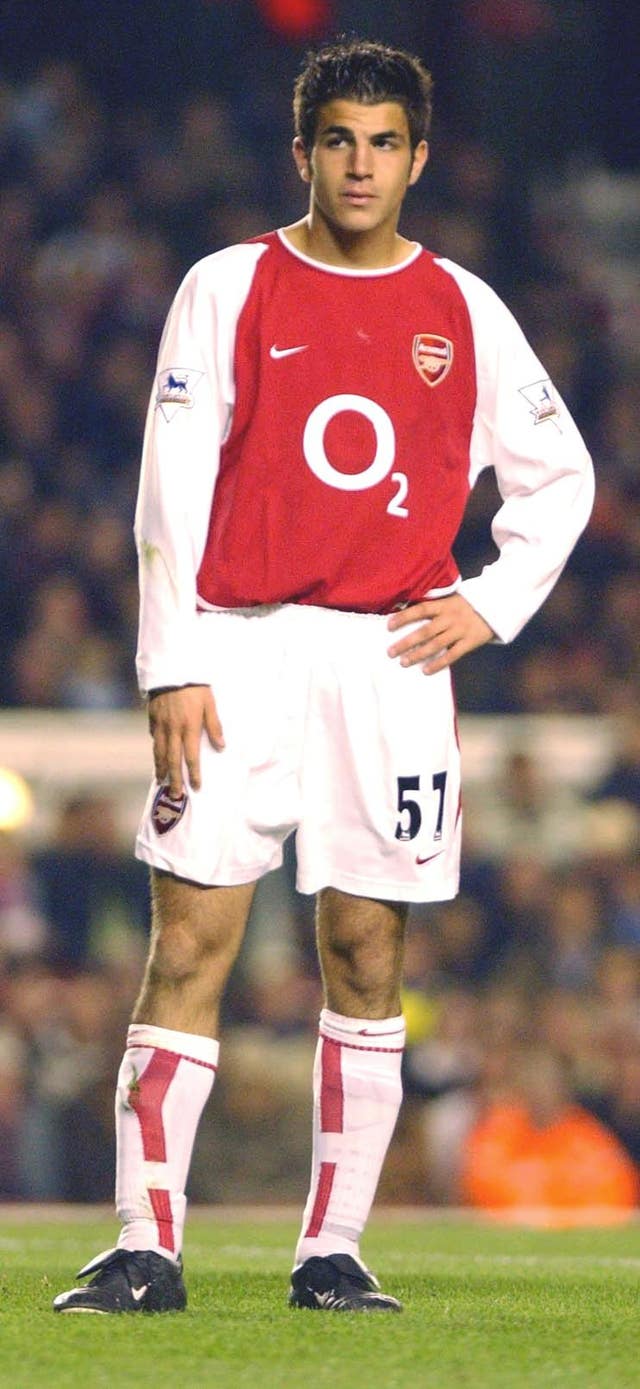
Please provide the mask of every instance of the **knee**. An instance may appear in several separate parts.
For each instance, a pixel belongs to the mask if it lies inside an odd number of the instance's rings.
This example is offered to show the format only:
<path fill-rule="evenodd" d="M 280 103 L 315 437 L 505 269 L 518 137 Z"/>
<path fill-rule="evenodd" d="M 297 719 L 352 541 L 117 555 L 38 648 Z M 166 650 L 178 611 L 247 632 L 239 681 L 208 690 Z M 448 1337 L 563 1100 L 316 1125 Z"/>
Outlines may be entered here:
<path fill-rule="evenodd" d="M 338 959 L 334 959 L 335 966 L 334 977 L 341 977 L 348 985 L 354 994 L 368 1001 L 386 992 L 395 985 L 395 972 L 392 961 L 371 942 L 361 942 L 344 951 Z"/>
<path fill-rule="evenodd" d="M 178 921 L 157 931 L 153 939 L 149 960 L 149 975 L 156 982 L 171 986 L 177 986 L 199 975 L 206 966 L 209 951 L 205 942 L 188 921 Z"/>
<path fill-rule="evenodd" d="M 356 931 L 343 931 L 332 935 L 325 943 L 325 955 L 330 958 L 334 968 L 355 977 L 363 978 L 384 967 L 380 943 L 372 930 L 360 928 Z"/>
<path fill-rule="evenodd" d="M 323 953 L 322 965 L 327 1003 L 336 1012 L 361 1016 L 381 1016 L 398 1011 L 398 975 L 394 952 L 384 949 L 372 931 L 359 931 L 355 934 L 332 940 Z"/>
<path fill-rule="evenodd" d="M 331 898 L 327 892 L 321 903 L 318 938 L 327 1005 L 338 1012 L 350 1013 L 356 1016 L 383 1016 L 394 1014 L 399 1010 L 399 994 L 402 963 L 405 908 L 399 905 L 355 900 L 344 901 L 335 894 Z"/>
<path fill-rule="evenodd" d="M 333 924 L 322 933 L 321 952 L 329 966 L 356 979 L 378 981 L 396 973 L 401 961 L 403 950 L 403 923 L 395 918 L 383 920 L 373 913 L 369 916 L 355 913 L 353 919 L 346 917 Z"/>

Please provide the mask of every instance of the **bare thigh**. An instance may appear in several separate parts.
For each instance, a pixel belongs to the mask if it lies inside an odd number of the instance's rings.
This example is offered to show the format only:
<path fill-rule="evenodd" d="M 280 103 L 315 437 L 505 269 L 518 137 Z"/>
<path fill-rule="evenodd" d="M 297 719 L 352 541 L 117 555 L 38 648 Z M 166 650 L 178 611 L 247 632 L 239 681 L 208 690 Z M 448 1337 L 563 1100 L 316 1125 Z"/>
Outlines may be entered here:
<path fill-rule="evenodd" d="M 217 1037 L 220 1004 L 229 975 L 241 945 L 256 884 L 222 887 L 205 887 L 153 869 L 151 876 L 152 898 L 152 924 L 150 948 L 142 988 L 133 1013 L 133 1020 L 198 1035 Z"/>
<path fill-rule="evenodd" d="M 400 994 L 404 957 L 404 933 L 408 908 L 407 904 L 352 896 L 334 888 L 325 888 L 318 894 L 317 915 L 317 939 L 327 1007 L 345 1016 L 379 1019 L 398 1015 L 401 1011 Z"/>

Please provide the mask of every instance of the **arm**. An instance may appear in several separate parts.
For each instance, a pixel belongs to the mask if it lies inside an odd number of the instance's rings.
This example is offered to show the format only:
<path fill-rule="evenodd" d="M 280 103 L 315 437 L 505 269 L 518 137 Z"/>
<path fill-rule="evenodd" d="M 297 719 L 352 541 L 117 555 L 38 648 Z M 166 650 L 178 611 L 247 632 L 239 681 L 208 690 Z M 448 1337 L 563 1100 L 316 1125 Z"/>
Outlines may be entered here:
<path fill-rule="evenodd" d="M 203 272 L 196 265 L 181 285 L 169 314 L 160 347 L 147 418 L 134 529 L 139 563 L 140 607 L 136 664 L 141 691 L 196 683 L 208 683 L 198 631 L 196 580 L 206 538 L 226 414 L 224 395 L 215 356 L 216 306 Z"/>
<path fill-rule="evenodd" d="M 203 647 L 197 599 L 197 576 L 206 543 L 221 448 L 233 407 L 234 391 L 232 366 L 236 324 L 261 248 L 235 247 L 205 259 L 189 272 L 177 293 L 164 330 L 148 412 L 134 530 L 139 560 L 140 604 L 137 668 L 140 690 L 149 696 L 149 722 L 154 744 L 154 761 L 158 780 L 168 779 L 171 795 L 181 795 L 183 757 L 192 787 L 200 785 L 199 748 L 203 730 L 217 749 L 225 744 L 210 685 L 211 655 Z"/>
<path fill-rule="evenodd" d="M 457 593 L 445 598 L 427 599 L 389 618 L 392 632 L 412 623 L 411 629 L 389 651 L 408 665 L 422 661 L 427 672 L 434 673 L 494 637 L 506 643 L 514 638 L 548 595 L 589 518 L 593 500 L 594 481 L 591 460 L 577 428 L 509 310 L 485 283 L 446 261 L 443 266 L 457 278 L 469 308 L 474 336 L 478 391 L 471 445 L 471 484 L 485 466 L 494 467 L 502 503 L 492 523 L 492 534 L 500 555 L 476 577 L 463 580 Z"/>
<path fill-rule="evenodd" d="M 204 544 L 216 476 L 224 410 L 213 353 L 215 305 L 206 297 L 194 269 L 180 287 L 165 326 L 148 413 L 134 531 L 139 561 L 140 606 L 137 668 L 141 691 L 148 694 L 148 712 L 156 779 L 168 784 L 169 794 L 177 800 L 183 793 L 183 760 L 192 788 L 200 785 L 199 748 L 203 727 L 214 746 L 221 746 L 222 733 L 197 638 L 196 577 Z"/>

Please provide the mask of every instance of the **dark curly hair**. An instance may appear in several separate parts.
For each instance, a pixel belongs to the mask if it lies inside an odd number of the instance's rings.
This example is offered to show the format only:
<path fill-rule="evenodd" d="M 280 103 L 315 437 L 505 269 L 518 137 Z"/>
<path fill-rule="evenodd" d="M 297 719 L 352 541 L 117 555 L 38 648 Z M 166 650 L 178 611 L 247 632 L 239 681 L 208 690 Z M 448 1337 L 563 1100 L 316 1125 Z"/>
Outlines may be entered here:
<path fill-rule="evenodd" d="M 431 76 L 418 58 L 404 51 L 376 42 L 353 38 L 327 45 L 307 55 L 305 66 L 295 82 L 293 104 L 295 132 L 309 154 L 314 144 L 318 112 L 321 106 L 336 98 L 350 99 L 369 105 L 385 102 L 396 102 L 402 106 L 407 116 L 412 150 L 428 135 L 431 118 L 433 84 Z"/>

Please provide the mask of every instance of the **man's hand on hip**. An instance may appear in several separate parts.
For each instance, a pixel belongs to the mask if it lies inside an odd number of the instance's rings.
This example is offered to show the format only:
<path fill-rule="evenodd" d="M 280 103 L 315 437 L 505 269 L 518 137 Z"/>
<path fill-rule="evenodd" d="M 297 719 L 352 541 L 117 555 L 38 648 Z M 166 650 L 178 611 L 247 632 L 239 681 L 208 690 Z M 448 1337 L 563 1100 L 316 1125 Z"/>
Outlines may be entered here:
<path fill-rule="evenodd" d="M 454 593 L 441 598 L 425 599 L 391 615 L 387 625 L 394 634 L 410 624 L 412 629 L 387 649 L 391 658 L 398 658 L 403 666 L 421 664 L 424 673 L 433 674 L 450 666 L 463 656 L 494 638 L 493 630 L 460 593 Z"/>

